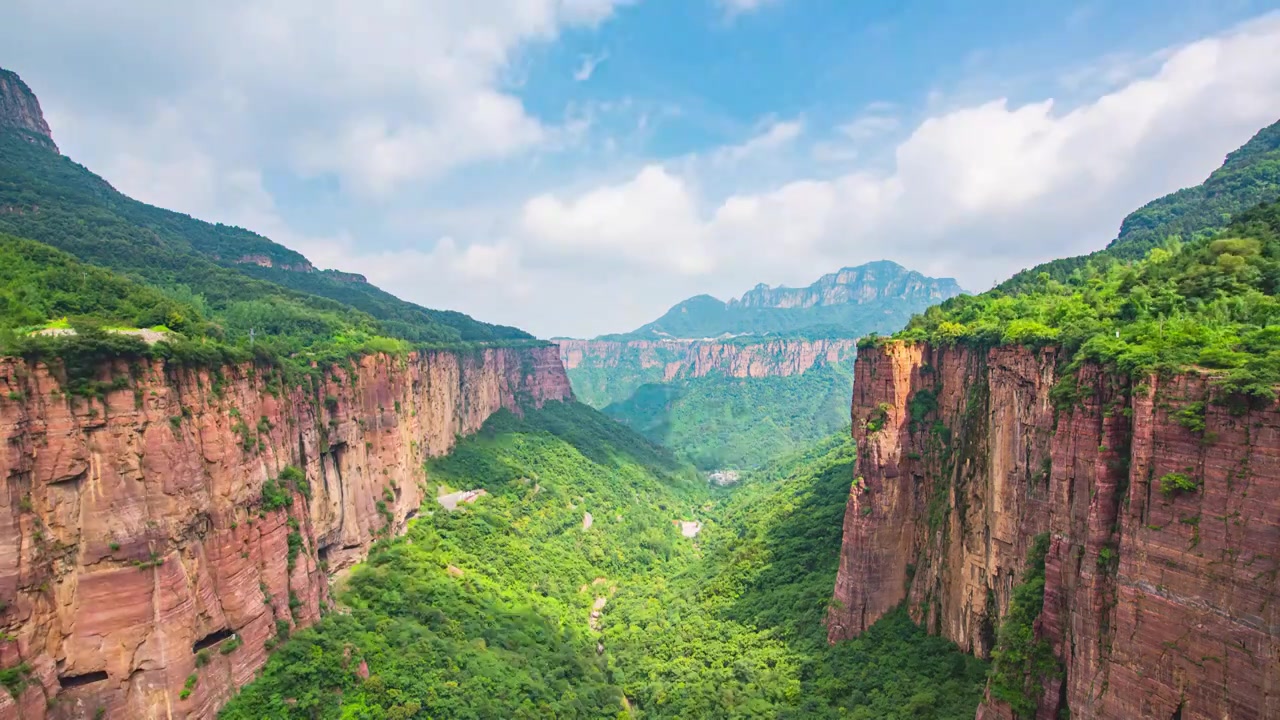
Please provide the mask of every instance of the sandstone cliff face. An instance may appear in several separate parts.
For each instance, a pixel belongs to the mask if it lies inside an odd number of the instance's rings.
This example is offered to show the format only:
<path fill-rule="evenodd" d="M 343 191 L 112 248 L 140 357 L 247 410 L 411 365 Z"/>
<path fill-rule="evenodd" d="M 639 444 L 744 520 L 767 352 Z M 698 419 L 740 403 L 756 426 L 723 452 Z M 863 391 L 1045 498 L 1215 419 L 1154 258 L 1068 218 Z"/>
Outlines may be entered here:
<path fill-rule="evenodd" d="M 804 373 L 818 363 L 836 363 L 851 360 L 856 352 L 856 339 L 763 339 L 752 342 L 725 342 L 694 340 L 641 340 L 619 341 L 585 340 L 558 340 L 561 358 L 581 400 L 599 408 L 629 397 L 643 384 L 701 377 L 715 373 L 742 378 L 782 377 Z"/>
<path fill-rule="evenodd" d="M 276 376 L 241 366 L 215 373 L 167 368 L 160 362 L 104 369 L 102 380 L 119 378 L 101 400 L 71 402 L 49 367 L 0 359 L 0 481 L 0 668 L 22 667 L 23 686 L 15 698 L 0 689 L 0 720 L 55 718 L 210 718 L 235 689 L 253 677 L 278 632 L 313 623 L 327 606 L 329 575 L 361 559 L 375 538 L 402 530 L 424 499 L 426 457 L 447 452 L 457 435 L 474 431 L 496 410 L 572 397 L 554 347 L 364 357 L 357 365 L 335 367 L 304 387 L 288 387 Z M 300 467 L 306 483 L 283 481 L 278 510 L 265 506 L 264 483 Z M 198 678 L 186 698 L 182 695 L 189 676 Z"/>
<path fill-rule="evenodd" d="M 1137 383 L 1086 366 L 1079 374 L 1075 401 L 1057 410 L 1048 393 L 1058 381 L 1053 353 L 1001 347 L 984 353 L 963 349 L 891 344 L 863 352 L 857 361 L 852 412 L 860 460 L 844 521 L 844 544 L 828 631 L 832 641 L 854 636 L 904 599 L 914 618 L 975 654 L 988 655 L 1035 536 L 1048 533 L 1044 607 L 1035 629 L 1062 663 L 1062 678 L 1048 678 L 1036 717 L 1049 720 L 1068 707 L 1073 718 L 1280 718 L 1280 410 L 1280 405 L 1233 409 L 1206 402 L 1201 432 L 1185 419 L 1212 390 L 1207 379 L 1190 374 Z M 1160 482 L 1174 472 L 1200 483 L 1194 492 L 1165 493 Z M 1012 718 L 1010 706 L 989 699 L 978 712 L 980 718 Z"/>
<path fill-rule="evenodd" d="M 10 127 L 25 131 L 33 142 L 38 142 L 57 152 L 57 148 L 53 141 L 50 128 L 43 117 L 39 103 L 35 95 L 16 73 L 0 68 L 0 127 Z"/>
<path fill-rule="evenodd" d="M 700 377 L 716 372 L 736 377 L 756 377 L 787 376 L 803 373 L 819 361 L 838 362 L 852 358 L 856 350 L 856 339 L 769 339 L 751 343 L 684 340 L 651 341 L 647 340 L 618 341 L 578 340 L 559 340 L 560 354 L 566 369 L 571 371 L 583 367 L 614 367 L 631 361 L 642 369 L 661 368 L 663 381 L 684 377 Z"/>

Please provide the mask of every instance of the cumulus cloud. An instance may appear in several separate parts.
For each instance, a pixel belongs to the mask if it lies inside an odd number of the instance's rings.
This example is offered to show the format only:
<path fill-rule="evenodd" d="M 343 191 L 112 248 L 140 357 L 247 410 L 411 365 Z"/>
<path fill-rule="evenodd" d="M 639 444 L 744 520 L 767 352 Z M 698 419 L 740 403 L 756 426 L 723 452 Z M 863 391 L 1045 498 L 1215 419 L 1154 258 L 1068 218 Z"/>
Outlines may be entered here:
<path fill-rule="evenodd" d="M 707 239 L 697 214 L 697 201 L 691 188 L 680 178 L 670 174 L 660 166 L 647 166 L 626 183 L 598 188 L 567 201 L 548 194 L 533 198 L 524 205 L 520 218 L 520 228 L 537 248 L 557 255 L 574 256 L 590 255 L 606 260 L 617 259 L 685 274 L 704 273 L 711 267 L 705 246 Z"/>
<path fill-rule="evenodd" d="M 0 40 L 15 58 L 26 58 L 30 66 L 16 68 L 38 86 L 53 115 L 95 117 L 67 145 L 82 159 L 105 165 L 111 152 L 136 152 L 136 148 L 109 145 L 96 136 L 109 124 L 136 131 L 156 121 L 152 115 L 166 114 L 217 161 L 231 166 L 250 156 L 305 175 L 335 177 L 348 188 L 381 196 L 410 181 L 433 178 L 469 164 L 511 156 L 538 147 L 552 132 L 503 86 L 503 72 L 525 45 L 553 40 L 564 28 L 597 26 L 628 0 L 427 0 L 411 3 L 279 0 L 236 0 L 214 5 L 138 2 L 110 8 L 72 0 L 16 0 L 0 30 Z M 145 146 L 148 138 L 135 131 L 131 146 Z M 75 47 L 74 59 L 62 50 Z"/>
<path fill-rule="evenodd" d="M 748 140 L 671 159 L 609 155 L 603 180 L 563 171 L 555 188 L 534 177 L 532 191 L 495 199 L 488 185 L 452 181 L 469 168 L 572 143 L 592 121 L 589 114 L 556 125 L 532 114 L 502 79 L 526 46 L 607 21 L 623 3 L 612 0 L 527 0 L 361 4 L 330 0 L 319 10 L 297 0 L 220 5 L 133 3 L 111 5 L 43 0 L 17 0 L 0 29 L 0 44 L 31 64 L 15 67 L 40 93 L 61 148 L 133 196 L 205 218 L 245 225 L 306 253 L 318 264 L 359 272 L 402 297 L 551 335 L 625 331 L 652 319 L 676 301 L 697 293 L 738 294 L 758 282 L 804 284 L 839 267 L 885 257 L 979 290 L 1035 262 L 1097 249 L 1113 237 L 1123 216 L 1146 201 L 1201 180 L 1256 130 L 1280 118 L 1280 65 L 1259 60 L 1280 53 L 1280 16 L 1269 15 L 1227 32 L 1141 58 L 1103 59 L 1082 76 L 1062 79 L 1071 97 L 988 98 L 962 104 L 924 103 L 931 116 L 874 103 L 843 123 L 817 128 L 813 118 L 768 121 Z M 353 225 L 374 236 L 357 238 L 326 217 L 291 227 L 278 206 L 296 192 L 318 216 L 354 204 Z M 394 197 L 396 214 L 424 206 L 422 228 L 388 230 L 379 210 Z M 739 0 L 723 5 L 749 11 L 764 2 Z"/>
<path fill-rule="evenodd" d="M 1270 16 L 1221 35 L 1172 49 L 1154 71 L 1084 104 L 1064 109 L 1051 98 L 1019 104 L 1001 98 L 923 119 L 894 149 L 892 167 L 882 173 L 856 167 L 828 179 L 797 178 L 760 193 L 731 193 L 716 200 L 667 167 L 650 164 L 631 179 L 564 198 L 546 193 L 524 206 L 524 227 L 531 245 L 628 259 L 662 269 L 706 275 L 708 286 L 736 277 L 738 292 L 757 281 L 807 283 L 825 270 L 886 257 L 926 272 L 955 276 L 976 291 L 1039 261 L 1096 250 L 1114 236 L 1122 216 L 1154 197 L 1201 181 L 1231 151 L 1262 127 L 1280 119 L 1280 66 L 1256 61 L 1280 51 L 1280 17 Z"/>

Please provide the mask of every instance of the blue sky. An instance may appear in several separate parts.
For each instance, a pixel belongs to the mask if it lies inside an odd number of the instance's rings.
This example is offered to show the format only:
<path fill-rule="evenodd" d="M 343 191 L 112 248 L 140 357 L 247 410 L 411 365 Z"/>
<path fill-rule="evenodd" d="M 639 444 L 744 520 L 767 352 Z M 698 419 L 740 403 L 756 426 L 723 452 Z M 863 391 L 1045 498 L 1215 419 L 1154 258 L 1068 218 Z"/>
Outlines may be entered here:
<path fill-rule="evenodd" d="M 19 72 L 38 93 L 61 149 L 139 199 L 212 220 L 243 225 L 306 253 L 321 266 L 356 271 L 405 298 L 554 336 L 628 331 L 692 294 L 737 295 L 758 283 L 801 285 L 839 267 L 884 258 L 981 290 L 1036 261 L 1101 248 L 1113 235 L 1124 214 L 1158 195 L 1198 182 L 1259 128 L 1280 119 L 1280 65 L 1262 58 L 1280 56 L 1280 20 L 1269 2 L 916 2 L 808 0 L 426 0 L 414 4 L 235 0 L 217 6 L 143 1 L 115 7 L 73 0 L 18 0 L 0 31 L 0 65 Z"/>

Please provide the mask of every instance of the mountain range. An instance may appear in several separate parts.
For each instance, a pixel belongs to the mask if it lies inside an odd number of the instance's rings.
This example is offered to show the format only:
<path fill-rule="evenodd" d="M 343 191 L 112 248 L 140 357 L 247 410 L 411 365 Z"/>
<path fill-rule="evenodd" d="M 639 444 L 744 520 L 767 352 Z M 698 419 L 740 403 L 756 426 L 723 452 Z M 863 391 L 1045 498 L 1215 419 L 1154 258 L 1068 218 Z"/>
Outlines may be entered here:
<path fill-rule="evenodd" d="M 964 292 L 954 279 L 928 277 L 890 261 L 882 260 L 840 270 L 823 276 L 807 287 L 797 288 L 759 284 L 738 298 L 722 301 L 708 295 L 699 295 L 676 304 L 660 318 L 626 334 L 606 336 L 600 339 L 632 339 L 655 338 L 709 339 L 743 335 L 773 335 L 811 337 L 857 337 L 870 333 L 890 333 L 904 325 L 911 315 L 931 305 Z"/>

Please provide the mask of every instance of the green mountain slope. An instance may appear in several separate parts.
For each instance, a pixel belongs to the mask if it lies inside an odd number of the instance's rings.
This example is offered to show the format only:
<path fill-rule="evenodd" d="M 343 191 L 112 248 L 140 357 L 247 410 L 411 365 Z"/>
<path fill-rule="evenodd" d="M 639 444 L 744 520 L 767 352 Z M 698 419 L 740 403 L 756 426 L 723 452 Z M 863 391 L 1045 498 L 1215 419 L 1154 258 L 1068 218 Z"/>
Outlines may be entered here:
<path fill-rule="evenodd" d="M 1106 248 L 1089 255 L 1055 260 L 1017 274 L 997 287 L 1001 292 L 1018 292 L 1034 285 L 1040 273 L 1048 273 L 1051 279 L 1062 281 L 1091 261 L 1095 263 L 1139 259 L 1171 237 L 1178 237 L 1185 243 L 1216 232 L 1227 226 L 1233 218 L 1257 205 L 1280 199 L 1280 121 L 1261 130 L 1246 144 L 1228 155 L 1223 165 L 1209 176 L 1204 183 L 1172 193 L 1147 204 L 1132 213 L 1123 220 L 1119 234 Z"/>
<path fill-rule="evenodd" d="M 739 298 L 724 302 L 707 295 L 695 296 L 676 305 L 658 319 L 624 335 L 605 336 L 609 339 L 660 337 L 691 338 L 713 338 L 725 335 L 777 335 L 795 337 L 857 337 L 873 332 L 892 332 L 901 327 L 913 314 L 932 304 L 964 292 L 952 278 L 930 278 L 888 261 L 879 261 L 827 274 L 806 288 L 771 287 L 761 284 Z"/>
<path fill-rule="evenodd" d="M 943 343 L 1058 345 L 1071 365 L 1092 360 L 1138 377 L 1153 372 L 1175 372 L 1192 366 L 1218 374 L 1220 387 L 1229 394 L 1273 398 L 1280 381 L 1280 211 L 1280 203 L 1269 203 L 1243 213 L 1222 232 L 1184 244 L 1177 242 L 1153 249 L 1144 260 L 1087 266 L 1063 283 L 1044 276 L 1015 296 L 994 291 L 945 303 L 918 316 L 898 337 L 909 340 L 922 339 Z M 1072 388 L 1064 386 L 1057 391 L 1063 402 L 1072 402 Z"/>
<path fill-rule="evenodd" d="M 250 328 L 268 343 L 275 342 L 281 352 L 292 352 L 351 330 L 418 343 L 500 342 L 532 338 L 516 329 L 484 324 L 458 313 L 429 310 L 396 298 L 370 285 L 345 281 L 340 274 L 313 271 L 304 256 L 243 229 L 206 222 L 141 203 L 124 196 L 99 177 L 43 144 L 33 143 L 22 130 L 0 127 L 0 232 L 45 242 L 88 262 L 123 273 L 204 308 L 211 319 L 217 319 L 227 343 L 245 342 Z M 257 266 L 259 261 L 272 263 L 271 269 Z"/>
<path fill-rule="evenodd" d="M 985 666 L 895 614 L 856 641 L 829 648 L 821 622 L 838 563 L 841 518 L 852 474 L 853 447 L 838 437 L 729 493 L 712 493 L 685 468 L 635 434 L 580 404 L 553 404 L 520 418 L 503 412 L 429 468 L 432 480 L 452 488 L 485 488 L 489 493 L 459 511 L 425 513 L 413 522 L 407 537 L 378 544 L 368 562 L 354 570 L 339 599 L 351 612 L 334 613 L 291 639 L 270 659 L 263 673 L 223 710 L 221 718 L 469 717 L 544 718 L 856 717 L 861 718 L 971 718 L 982 691 Z M 682 537 L 672 521 L 698 519 L 705 524 L 697 538 Z M 591 615 L 601 597 L 597 627 Z M 357 674 L 363 660 L 370 677 Z M 583 530 L 587 511 L 594 521 Z"/>

